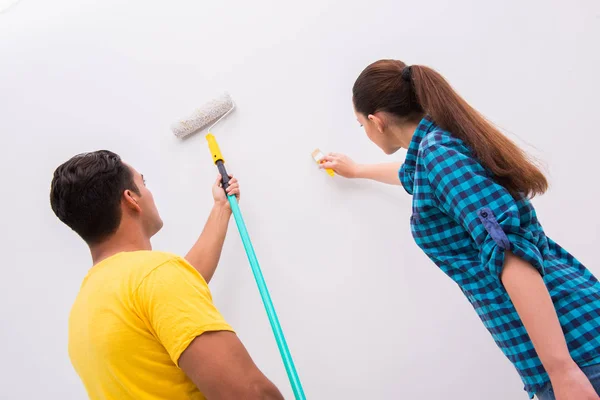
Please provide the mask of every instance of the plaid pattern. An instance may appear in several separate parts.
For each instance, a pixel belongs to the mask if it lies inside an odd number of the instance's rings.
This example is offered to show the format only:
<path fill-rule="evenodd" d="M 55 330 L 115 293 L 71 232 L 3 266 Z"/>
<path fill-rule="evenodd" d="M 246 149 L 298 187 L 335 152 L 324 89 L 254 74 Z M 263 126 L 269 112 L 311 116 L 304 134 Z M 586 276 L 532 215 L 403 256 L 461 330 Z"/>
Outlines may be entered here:
<path fill-rule="evenodd" d="M 406 192 L 413 195 L 413 212 L 411 218 L 411 231 L 418 245 L 440 269 L 456 282 L 473 306 L 496 343 L 516 368 L 530 397 L 548 382 L 549 378 L 515 309 L 498 276 L 503 268 L 505 249 L 531 263 L 541 273 L 555 305 L 572 357 L 581 366 L 600 363 L 600 283 L 578 260 L 545 235 L 530 201 L 525 198 L 515 200 L 482 166 L 463 142 L 435 125 L 431 118 L 425 117 L 420 123 L 414 135 L 399 175 Z"/>

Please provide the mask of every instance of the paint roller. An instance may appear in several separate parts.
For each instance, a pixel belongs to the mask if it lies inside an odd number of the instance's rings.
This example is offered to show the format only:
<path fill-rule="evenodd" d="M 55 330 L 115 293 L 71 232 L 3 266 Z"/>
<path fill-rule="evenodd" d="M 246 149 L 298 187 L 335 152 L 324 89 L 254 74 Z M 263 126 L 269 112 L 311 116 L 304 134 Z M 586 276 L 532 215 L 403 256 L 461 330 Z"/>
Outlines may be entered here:
<path fill-rule="evenodd" d="M 296 400 L 305 400 L 303 389 L 284 335 L 275 310 L 266 284 L 236 198 L 234 195 L 228 195 L 228 200 L 230 204 L 235 221 L 266 311 L 275 338 Z M 172 124 L 171 129 L 174 135 L 179 138 L 183 138 L 210 125 L 206 137 L 213 162 L 215 163 L 222 178 L 222 185 L 224 190 L 228 188 L 230 179 L 225 167 L 225 161 L 212 131 L 214 127 L 235 109 L 235 105 L 230 95 L 226 93 L 208 102 L 187 116 Z"/>

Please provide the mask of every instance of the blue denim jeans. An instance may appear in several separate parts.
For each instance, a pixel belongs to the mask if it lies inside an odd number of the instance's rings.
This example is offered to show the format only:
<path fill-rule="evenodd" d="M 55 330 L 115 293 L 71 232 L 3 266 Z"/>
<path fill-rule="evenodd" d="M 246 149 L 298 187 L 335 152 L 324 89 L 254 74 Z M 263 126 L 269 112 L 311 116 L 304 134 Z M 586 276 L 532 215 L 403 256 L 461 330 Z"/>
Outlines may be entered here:
<path fill-rule="evenodd" d="M 581 368 L 588 378 L 598 394 L 600 394 L 600 364 L 597 364 Z M 550 383 L 547 383 L 535 396 L 540 400 L 556 400 L 552 387 Z"/>

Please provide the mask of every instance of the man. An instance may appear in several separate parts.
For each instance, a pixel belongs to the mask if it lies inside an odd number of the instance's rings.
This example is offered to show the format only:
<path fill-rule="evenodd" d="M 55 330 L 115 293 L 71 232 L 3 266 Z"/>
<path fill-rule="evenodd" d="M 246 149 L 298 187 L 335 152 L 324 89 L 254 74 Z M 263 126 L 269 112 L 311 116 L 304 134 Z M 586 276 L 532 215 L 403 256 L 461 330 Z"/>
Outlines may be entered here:
<path fill-rule="evenodd" d="M 70 358 L 91 399 L 145 400 L 222 399 L 284 399 L 277 388 L 261 373 L 236 335 L 215 307 L 207 284 L 213 276 L 219 260 L 231 213 L 227 199 L 218 179 L 213 188 L 214 205 L 201 235 L 185 258 L 153 250 L 149 239 L 162 228 L 163 223 L 142 175 L 110 151 L 96 151 L 75 156 L 57 168 L 53 177 L 50 197 L 52 209 L 59 219 L 81 236 L 90 248 L 93 264 L 82 284 L 69 318 L 69 352 Z M 233 178 L 227 193 L 239 196 L 239 183 Z"/>

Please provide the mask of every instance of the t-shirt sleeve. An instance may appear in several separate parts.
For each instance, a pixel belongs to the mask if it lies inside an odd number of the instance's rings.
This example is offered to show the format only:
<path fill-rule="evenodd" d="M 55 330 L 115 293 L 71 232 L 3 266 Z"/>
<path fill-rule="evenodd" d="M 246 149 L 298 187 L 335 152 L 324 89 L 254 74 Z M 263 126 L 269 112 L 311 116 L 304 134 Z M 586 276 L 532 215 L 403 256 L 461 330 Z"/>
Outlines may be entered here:
<path fill-rule="evenodd" d="M 138 288 L 136 294 L 136 301 L 138 305 L 140 314 L 153 334 L 165 348 L 176 366 L 182 353 L 197 336 L 209 331 L 234 331 L 226 322 L 213 303 L 211 293 L 205 281 L 197 271 L 182 258 L 174 258 L 159 266 L 146 276 Z"/>
<path fill-rule="evenodd" d="M 440 209 L 464 227 L 469 233 L 480 252 L 481 261 L 491 273 L 499 277 L 504 265 L 505 251 L 508 250 L 531 264 L 543 275 L 543 258 L 537 246 L 538 240 L 538 233 L 530 230 L 527 225 L 522 226 L 518 205 L 512 195 L 502 186 L 493 180 L 478 161 L 450 143 L 432 141 L 420 149 L 428 182 L 440 205 Z"/>

